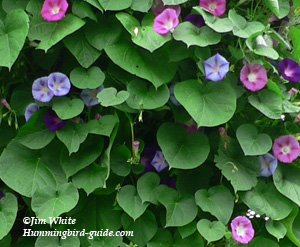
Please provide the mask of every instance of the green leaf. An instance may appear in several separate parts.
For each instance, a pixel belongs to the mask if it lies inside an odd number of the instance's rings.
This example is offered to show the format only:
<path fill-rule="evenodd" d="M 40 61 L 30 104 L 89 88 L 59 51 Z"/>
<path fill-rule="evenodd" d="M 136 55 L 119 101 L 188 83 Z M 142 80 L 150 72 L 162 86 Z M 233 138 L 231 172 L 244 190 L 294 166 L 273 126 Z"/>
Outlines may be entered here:
<path fill-rule="evenodd" d="M 26 37 L 28 33 L 29 27 L 29 19 L 27 14 L 22 10 L 18 9 L 12 11 L 8 13 L 3 23 L 0 19 L 0 55 L 1 59 L 0 62 L 0 66 L 8 67 L 10 69 L 16 60 L 25 42 Z"/>
<path fill-rule="evenodd" d="M 26 7 L 26 4 L 27 6 L 29 0 L 17 0 L 13 1 L 9 0 L 2 0 L 2 7 L 5 12 L 8 13 L 16 9 L 23 9 L 23 11 Z"/>
<path fill-rule="evenodd" d="M 183 239 L 177 238 L 175 241 L 177 242 L 173 243 L 175 244 L 170 246 L 174 247 L 183 247 L 192 246 L 203 247 L 205 246 L 204 243 L 203 239 L 199 233 L 197 232 L 191 236 Z"/>
<path fill-rule="evenodd" d="M 299 213 L 299 208 L 298 206 L 294 206 L 293 210 L 289 216 L 281 222 L 285 225 L 285 226 L 287 230 L 287 236 L 291 242 L 292 242 L 298 247 L 300 246 L 300 240 L 299 236 L 296 236 L 294 229 L 294 227 L 293 227 L 296 222 L 296 218 L 298 217 Z"/>
<path fill-rule="evenodd" d="M 157 139 L 158 143 L 161 148 L 164 155 L 169 164 L 170 168 L 188 169 L 192 169 L 197 167 L 201 165 L 207 159 L 210 149 L 207 137 L 201 133 L 195 133 L 189 134 L 182 126 L 170 123 L 164 123 L 159 129 L 157 133 Z"/>
<path fill-rule="evenodd" d="M 153 0 L 133 0 L 132 2 L 131 9 L 135 11 L 144 12 L 148 12 L 151 7 L 153 3 Z"/>
<path fill-rule="evenodd" d="M 10 234 L 7 235 L 3 238 L 0 240 L 0 246 L 3 247 L 11 247 L 12 245 L 12 238 Z"/>
<path fill-rule="evenodd" d="M 256 42 L 257 34 L 253 34 L 253 35 L 249 37 L 246 41 L 246 44 L 247 46 L 250 50 L 251 51 L 258 55 L 270 58 L 274 60 L 277 60 L 279 57 L 279 55 L 277 51 L 271 47 L 267 47 L 262 45 L 257 45 Z"/>
<path fill-rule="evenodd" d="M 98 0 L 83 0 L 96 8 L 102 12 L 100 13 L 103 13 L 103 9 Z"/>
<path fill-rule="evenodd" d="M 68 124 L 63 128 L 56 132 L 56 134 L 59 140 L 64 143 L 67 148 L 69 152 L 69 155 L 78 151 L 81 143 L 84 142 L 88 135 L 88 129 L 86 125 L 87 124 L 75 124 L 69 123 L 71 124 Z"/>
<path fill-rule="evenodd" d="M 51 237 L 49 236 L 45 237 L 39 236 L 36 241 L 35 246 L 36 247 L 80 247 L 80 241 L 78 237 L 68 237 L 65 239 L 64 239 L 57 237 Z"/>
<path fill-rule="evenodd" d="M 155 236 L 147 243 L 147 247 L 173 247 L 173 239 L 172 234 L 168 231 L 164 229 L 161 229 L 159 228 Z"/>
<path fill-rule="evenodd" d="M 204 190 L 204 189 L 196 191 L 195 197 L 196 203 L 203 211 L 211 213 L 213 215 L 220 221 L 224 224 L 227 224 L 233 212 L 234 204 L 234 198 L 228 188 L 222 185 L 218 185 L 220 186 L 215 186 L 210 188 L 209 190 Z"/>
<path fill-rule="evenodd" d="M 76 87 L 80 89 L 95 89 L 102 85 L 105 79 L 105 75 L 99 67 L 93 66 L 87 70 L 83 68 L 76 68 L 71 71 L 70 75 L 71 83 Z"/>
<path fill-rule="evenodd" d="M 162 0 L 165 6 L 166 5 L 178 5 L 186 2 L 189 0 Z"/>
<path fill-rule="evenodd" d="M 290 10 L 289 0 L 263 0 L 264 5 L 270 9 L 276 16 L 279 19 L 281 19 L 289 14 Z"/>
<path fill-rule="evenodd" d="M 110 137 L 112 133 L 114 128 L 119 121 L 117 117 L 113 115 L 105 115 L 101 117 L 100 120 L 91 120 L 87 123 L 89 131 L 89 133 L 99 135 Z"/>
<path fill-rule="evenodd" d="M 176 84 L 174 92 L 177 99 L 183 106 L 197 123 L 199 127 L 205 126 L 210 127 L 217 126 L 221 124 L 225 123 L 231 119 L 235 111 L 236 107 L 236 94 L 233 88 L 229 84 L 223 83 L 208 83 L 205 85 L 201 84 L 195 80 L 189 80 Z"/>
<path fill-rule="evenodd" d="M 275 237 L 276 237 L 277 241 L 278 241 L 286 236 L 287 230 L 283 223 L 282 223 L 278 221 L 268 220 L 265 225 L 268 232 Z"/>
<path fill-rule="evenodd" d="M 104 107 L 119 105 L 126 101 L 126 100 L 129 96 L 129 94 L 128 92 L 123 90 L 118 92 L 117 91 L 115 88 L 111 87 L 103 89 L 101 92 L 100 91 L 97 95 L 97 97 L 101 105 L 106 106 Z"/>
<path fill-rule="evenodd" d="M 161 49 L 152 53 L 144 50 L 141 50 L 133 46 L 131 43 L 122 41 L 106 48 L 105 51 L 110 59 L 116 64 L 122 68 L 130 73 L 147 80 L 151 82 L 156 88 L 171 81 L 176 73 L 177 65 L 176 63 L 169 63 L 167 54 L 165 50 Z"/>
<path fill-rule="evenodd" d="M 259 236 L 257 237 L 251 241 L 249 245 L 247 246 L 252 247 L 260 247 L 264 246 L 273 247 L 279 247 L 279 245 L 275 242 L 269 239 Z"/>
<path fill-rule="evenodd" d="M 158 108 L 163 106 L 168 102 L 170 93 L 168 87 L 165 85 L 160 86 L 159 88 L 155 89 L 156 88 L 145 81 L 136 79 L 130 82 L 127 86 L 127 90 L 129 94 L 129 97 L 126 102 L 128 106 L 134 109 L 141 109 L 150 110 Z"/>
<path fill-rule="evenodd" d="M 61 98 L 56 98 L 53 102 L 53 104 L 52 109 L 55 111 L 59 118 L 63 119 L 64 120 L 70 119 L 77 116 L 82 112 L 84 108 L 84 104 L 82 100 L 77 98 L 71 99 L 67 97 L 59 97 Z"/>
<path fill-rule="evenodd" d="M 9 193 L 5 193 L 4 197 L 0 199 L 0 220 L 1 224 L 0 229 L 0 240 L 4 238 L 10 231 L 13 226 L 16 219 L 17 214 L 18 210 L 18 203 L 17 199 L 13 194 Z"/>
<path fill-rule="evenodd" d="M 157 204 L 157 194 L 155 190 L 159 185 L 160 184 L 160 180 L 159 176 L 155 173 L 151 172 L 148 172 L 138 179 L 137 184 L 137 191 L 143 203 L 148 202 L 150 202 L 154 204 Z"/>
<path fill-rule="evenodd" d="M 90 244 L 89 247 L 114 247 L 116 246 L 121 247 L 125 247 L 125 245 L 123 245 L 123 241 L 122 237 L 118 236 L 111 237 L 105 236 L 101 236 L 103 237 L 97 237 L 92 239 L 90 242 L 91 246 Z"/>
<path fill-rule="evenodd" d="M 122 0 L 121 2 L 117 0 L 98 0 L 101 5 L 106 11 L 108 10 L 117 11 L 129 8 L 131 6 L 132 2 L 132 0 Z"/>
<path fill-rule="evenodd" d="M 195 233 L 197 230 L 196 223 L 194 222 L 192 222 L 184 226 L 178 228 L 178 231 L 180 235 L 183 239 L 188 237 Z"/>
<path fill-rule="evenodd" d="M 294 202 L 300 207 L 300 182 L 299 178 L 300 174 L 300 169 L 296 167 L 292 166 L 278 166 L 273 176 L 273 180 L 276 187 L 279 192 Z"/>
<path fill-rule="evenodd" d="M 114 173 L 119 176 L 125 177 L 128 176 L 131 170 L 131 166 L 128 160 L 130 160 L 132 156 L 131 150 L 124 144 L 119 146 L 118 147 L 113 149 L 111 153 L 111 162 L 110 167 L 113 173 Z M 138 187 L 137 188 L 139 191 Z"/>
<path fill-rule="evenodd" d="M 285 218 L 289 215 L 293 208 L 292 202 L 278 192 L 273 184 L 265 183 L 260 181 L 253 189 L 242 194 L 241 197 L 242 201 L 250 208 L 261 215 L 265 214 L 265 215 L 269 217 L 273 220 L 280 220 Z"/>
<path fill-rule="evenodd" d="M 204 47 L 211 45 L 214 45 L 219 43 L 221 39 L 221 35 L 220 34 L 205 26 L 200 28 L 196 27 L 196 26 L 189 22 L 183 22 L 174 30 L 173 35 L 174 39 L 183 42 L 189 47 L 193 45 Z"/>
<path fill-rule="evenodd" d="M 119 205 L 134 221 L 140 217 L 145 211 L 148 206 L 148 203 L 143 203 L 141 199 L 137 193 L 137 191 L 135 187 L 131 185 L 127 185 L 122 187 L 120 191 L 118 193 L 116 199 Z"/>
<path fill-rule="evenodd" d="M 220 240 L 225 234 L 226 229 L 224 224 L 223 224 L 219 221 L 214 221 L 212 222 L 208 220 L 204 219 L 201 219 L 197 224 L 197 228 L 199 232 L 208 242 L 209 243 L 215 241 Z"/>
<path fill-rule="evenodd" d="M 266 134 L 259 134 L 255 126 L 251 124 L 242 124 L 244 125 L 239 126 L 236 132 L 236 136 L 242 148 L 245 155 L 253 156 L 258 155 L 262 155 L 268 152 L 272 147 L 272 140 L 270 136 Z"/>
<path fill-rule="evenodd" d="M 2 181 L 15 191 L 22 195 L 27 197 L 31 197 L 35 190 L 40 187 L 50 186 L 55 186 L 56 182 L 54 176 L 48 168 L 44 163 L 40 156 L 39 152 L 27 148 L 22 145 L 15 142 L 11 142 L 4 150 L 0 158 L 0 177 Z"/>
<path fill-rule="evenodd" d="M 82 27 L 86 23 L 81 19 L 69 13 L 62 21 L 58 22 L 52 22 L 52 23 L 44 21 L 40 16 L 34 17 L 31 22 L 28 36 L 30 40 L 39 40 L 40 42 L 37 48 L 44 50 L 47 52 L 50 48 L 56 44 L 64 38 Z"/>
<path fill-rule="evenodd" d="M 82 18 L 82 19 L 87 17 L 91 19 L 92 20 L 97 21 L 97 17 L 93 11 L 91 5 L 85 2 L 80 0 L 76 0 L 72 5 L 72 12 L 79 17 Z"/>
<path fill-rule="evenodd" d="M 290 27 L 289 34 L 290 37 L 292 41 L 293 45 L 293 54 L 296 59 L 298 59 L 300 55 L 300 42 L 299 38 L 300 32 L 300 26 L 298 25 L 299 26 L 294 26 Z"/>

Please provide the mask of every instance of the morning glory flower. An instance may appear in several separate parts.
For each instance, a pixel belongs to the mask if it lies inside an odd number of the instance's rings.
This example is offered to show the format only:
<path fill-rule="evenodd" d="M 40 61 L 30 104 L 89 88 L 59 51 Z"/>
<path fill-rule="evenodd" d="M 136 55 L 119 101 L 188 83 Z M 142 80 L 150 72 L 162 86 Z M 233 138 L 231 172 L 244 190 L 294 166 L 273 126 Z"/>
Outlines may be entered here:
<path fill-rule="evenodd" d="M 172 177 L 168 176 L 166 177 L 161 179 L 160 184 L 162 184 L 174 189 L 176 189 L 176 180 Z"/>
<path fill-rule="evenodd" d="M 156 16 L 160 14 L 167 8 L 174 9 L 176 11 L 177 15 L 178 16 L 179 16 L 181 12 L 181 8 L 180 5 L 164 5 L 163 1 L 161 0 L 155 0 L 153 1 L 152 10 L 153 14 Z"/>
<path fill-rule="evenodd" d="M 176 84 L 173 84 L 169 87 L 170 97 L 169 99 L 172 104 L 176 106 L 181 106 L 180 101 L 179 103 L 175 96 L 174 92 L 174 88 Z"/>
<path fill-rule="evenodd" d="M 89 107 L 94 106 L 100 103 L 96 95 L 104 89 L 104 87 L 102 84 L 101 86 L 95 89 L 85 89 L 81 92 L 80 96 L 83 101 L 85 105 Z"/>
<path fill-rule="evenodd" d="M 44 120 L 46 126 L 49 130 L 49 131 L 53 132 L 57 131 L 61 129 L 65 126 L 66 122 L 63 120 L 61 120 L 53 110 L 49 110 L 45 115 Z"/>
<path fill-rule="evenodd" d="M 201 15 L 191 14 L 189 16 L 188 14 L 185 18 L 185 21 L 191 22 L 191 23 L 199 28 L 205 25 L 205 23 L 203 17 Z"/>
<path fill-rule="evenodd" d="M 174 31 L 174 29 L 178 26 L 179 22 L 178 16 L 175 10 L 170 8 L 166 8 L 162 13 L 155 17 L 154 22 L 154 31 L 159 34 L 162 35 L 166 35 Z"/>
<path fill-rule="evenodd" d="M 277 167 L 278 163 L 277 159 L 272 155 L 271 156 L 270 152 L 259 157 L 260 169 L 260 176 L 265 177 L 269 177 L 273 175 Z"/>
<path fill-rule="evenodd" d="M 26 107 L 25 112 L 25 118 L 26 122 L 28 122 L 30 118 L 31 118 L 33 114 L 39 110 L 39 106 L 35 103 L 31 103 Z"/>
<path fill-rule="evenodd" d="M 48 77 L 42 77 L 37 79 L 33 82 L 32 89 L 32 94 L 34 99 L 40 102 L 50 102 L 54 95 L 53 94 L 53 93 L 48 86 Z"/>
<path fill-rule="evenodd" d="M 71 86 L 71 84 L 69 79 L 65 74 L 58 72 L 54 72 L 56 73 L 51 73 L 48 77 L 48 86 L 55 96 L 63 96 L 68 94 L 70 90 Z"/>
<path fill-rule="evenodd" d="M 231 221 L 231 226 L 232 236 L 234 240 L 238 243 L 243 244 L 247 244 L 253 239 L 255 232 L 251 222 L 247 217 L 243 216 L 238 216 Z"/>
<path fill-rule="evenodd" d="M 225 13 L 226 9 L 226 0 L 200 0 L 199 5 L 206 10 L 212 14 L 212 15 L 217 16 L 221 16 Z"/>
<path fill-rule="evenodd" d="M 223 80 L 229 70 L 229 62 L 222 56 L 218 53 L 205 61 L 204 60 L 204 64 L 206 79 L 210 80 L 215 82 Z"/>
<path fill-rule="evenodd" d="M 274 141 L 273 148 L 273 153 L 276 158 L 283 163 L 291 163 L 295 160 L 297 159 L 300 154 L 300 147 L 299 143 L 293 136 L 289 135 L 284 135 L 286 136 L 281 136 Z"/>
<path fill-rule="evenodd" d="M 267 83 L 268 80 L 267 73 L 266 69 L 262 66 L 258 64 L 245 64 L 240 72 L 240 79 L 245 88 L 253 92 L 258 91 L 265 87 Z"/>
<path fill-rule="evenodd" d="M 157 151 L 155 154 L 154 158 L 152 159 L 151 164 L 156 170 L 158 172 L 160 172 L 167 167 L 168 167 L 168 164 L 162 152 L 161 151 Z"/>
<path fill-rule="evenodd" d="M 65 0 L 45 0 L 42 7 L 41 14 L 42 18 L 47 21 L 50 22 L 54 22 L 62 20 L 65 16 L 65 14 L 68 8 L 68 2 Z"/>
<path fill-rule="evenodd" d="M 299 64 L 291 59 L 287 58 L 286 58 L 279 62 L 278 66 L 280 70 L 281 74 L 282 77 L 287 80 L 293 83 L 296 83 L 300 81 L 300 68 Z"/>

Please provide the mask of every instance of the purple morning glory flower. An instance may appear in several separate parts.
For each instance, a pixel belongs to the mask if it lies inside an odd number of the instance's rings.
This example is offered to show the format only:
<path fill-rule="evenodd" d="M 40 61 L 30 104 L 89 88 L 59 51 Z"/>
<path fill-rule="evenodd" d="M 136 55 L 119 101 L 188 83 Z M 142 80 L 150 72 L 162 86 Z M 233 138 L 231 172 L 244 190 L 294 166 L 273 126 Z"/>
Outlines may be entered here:
<path fill-rule="evenodd" d="M 185 17 L 185 21 L 191 22 L 191 23 L 199 28 L 205 25 L 205 23 L 203 17 L 199 15 L 193 14 L 191 14 Z"/>
<path fill-rule="evenodd" d="M 174 90 L 175 84 L 173 84 L 169 87 L 170 97 L 171 98 L 169 98 L 172 104 L 176 106 L 181 106 L 181 105 L 176 98 L 174 94 Z"/>
<path fill-rule="evenodd" d="M 161 151 L 157 151 L 154 157 L 151 162 L 151 165 L 155 168 L 157 172 L 160 172 L 167 167 L 168 167 L 168 164 L 162 152 Z"/>
<path fill-rule="evenodd" d="M 274 141 L 273 148 L 272 148 L 274 156 L 280 161 L 283 163 L 291 163 L 299 157 L 300 153 L 300 147 L 299 143 L 293 136 L 289 135 L 284 135 L 286 136 L 281 136 Z"/>
<path fill-rule="evenodd" d="M 58 72 L 54 72 L 56 73 L 51 73 L 48 77 L 48 86 L 55 96 L 63 96 L 68 94 L 70 90 L 71 86 L 71 84 L 69 79 L 65 74 Z"/>
<path fill-rule="evenodd" d="M 229 62 L 222 56 L 218 53 L 205 61 L 204 60 L 204 64 L 206 79 L 210 80 L 215 82 L 223 80 L 229 70 Z"/>
<path fill-rule="evenodd" d="M 173 178 L 169 176 L 168 177 L 162 178 L 160 182 L 160 184 L 163 184 L 171 188 L 177 189 L 176 188 L 176 180 Z"/>
<path fill-rule="evenodd" d="M 162 35 L 166 35 L 174 31 L 174 29 L 178 26 L 179 22 L 179 19 L 177 14 L 175 10 L 170 8 L 166 8 L 162 13 L 155 17 L 154 22 L 154 31 L 159 34 Z"/>
<path fill-rule="evenodd" d="M 271 156 L 270 152 L 259 157 L 260 169 L 260 176 L 265 177 L 269 177 L 273 175 L 277 167 L 278 163 L 277 159 L 272 155 Z"/>
<path fill-rule="evenodd" d="M 31 118 L 33 114 L 39 110 L 39 106 L 35 103 L 31 103 L 26 107 L 25 112 L 25 118 L 26 122 L 28 122 L 30 118 Z"/>
<path fill-rule="evenodd" d="M 49 110 L 45 115 L 44 120 L 46 126 L 49 130 L 49 131 L 53 132 L 57 131 L 61 129 L 65 126 L 66 122 L 60 119 L 57 115 L 53 110 Z"/>
<path fill-rule="evenodd" d="M 151 165 L 151 161 L 152 161 L 156 153 L 157 149 L 156 147 L 152 146 L 148 147 L 146 147 L 143 152 L 143 154 L 140 161 L 144 166 L 145 168 L 145 172 L 155 171 L 154 167 Z"/>
<path fill-rule="evenodd" d="M 231 221 L 231 226 L 232 236 L 235 241 L 241 244 L 248 244 L 253 239 L 255 232 L 251 222 L 247 217 L 243 216 L 238 216 Z"/>
<path fill-rule="evenodd" d="M 53 93 L 48 86 L 48 77 L 42 77 L 37 79 L 33 82 L 32 89 L 32 94 L 34 99 L 40 102 L 50 102 L 54 95 L 53 94 Z"/>
<path fill-rule="evenodd" d="M 264 88 L 266 85 L 268 81 L 267 72 L 265 68 L 259 64 L 257 64 L 251 63 L 253 64 L 248 64 L 244 65 L 240 72 L 240 80 L 245 87 L 247 89 L 250 91 L 255 92 L 260 90 Z"/>
<path fill-rule="evenodd" d="M 299 64 L 291 59 L 287 58 L 286 58 L 279 62 L 278 66 L 280 70 L 281 74 L 282 77 L 287 80 L 293 83 L 296 83 L 300 81 L 300 68 Z"/>
<path fill-rule="evenodd" d="M 101 86 L 95 89 L 85 89 L 81 92 L 80 96 L 86 106 L 90 107 L 99 104 L 99 101 L 96 95 L 104 89 L 104 87 L 102 84 Z"/>

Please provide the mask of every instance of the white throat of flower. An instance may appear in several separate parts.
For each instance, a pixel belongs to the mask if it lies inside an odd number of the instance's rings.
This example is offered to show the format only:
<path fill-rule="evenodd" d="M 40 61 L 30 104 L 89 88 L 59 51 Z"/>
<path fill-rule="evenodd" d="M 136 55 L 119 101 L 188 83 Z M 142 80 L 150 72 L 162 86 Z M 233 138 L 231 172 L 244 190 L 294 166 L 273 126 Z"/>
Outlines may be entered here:
<path fill-rule="evenodd" d="M 170 20 L 166 22 L 165 25 L 166 29 L 170 30 L 172 33 L 174 30 L 173 22 Z"/>
<path fill-rule="evenodd" d="M 290 146 L 286 146 L 282 147 L 282 150 L 283 154 L 288 154 L 292 151 L 291 150 Z"/>
<path fill-rule="evenodd" d="M 238 234 L 240 237 L 244 237 L 246 233 L 246 230 L 243 225 L 238 225 L 236 229 L 237 236 Z"/>
<path fill-rule="evenodd" d="M 58 6 L 54 6 L 51 11 L 52 14 L 55 15 L 59 13 L 60 11 L 60 7 Z"/>
<path fill-rule="evenodd" d="M 250 73 L 248 76 L 248 78 L 249 82 L 254 83 L 255 83 L 257 79 L 257 75 L 253 73 Z"/>

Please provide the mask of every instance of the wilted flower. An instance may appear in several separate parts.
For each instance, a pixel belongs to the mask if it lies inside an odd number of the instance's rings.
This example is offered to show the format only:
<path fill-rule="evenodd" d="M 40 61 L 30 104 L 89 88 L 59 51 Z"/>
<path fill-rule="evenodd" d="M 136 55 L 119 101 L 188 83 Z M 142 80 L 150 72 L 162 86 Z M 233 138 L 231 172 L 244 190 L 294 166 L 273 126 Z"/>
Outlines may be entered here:
<path fill-rule="evenodd" d="M 167 167 L 168 167 L 168 164 L 162 152 L 161 151 L 157 151 L 154 157 L 151 162 L 151 165 L 155 168 L 157 172 L 160 172 Z"/>
<path fill-rule="evenodd" d="M 45 115 L 44 120 L 46 126 L 49 130 L 50 131 L 54 132 L 59 130 L 63 128 L 65 126 L 66 122 L 60 119 L 57 115 L 53 110 L 49 110 Z"/>
<path fill-rule="evenodd" d="M 200 28 L 201 27 L 205 25 L 205 23 L 203 17 L 201 15 L 191 14 L 185 17 L 185 21 L 191 22 L 194 25 Z"/>
<path fill-rule="evenodd" d="M 54 95 L 53 94 L 53 93 L 48 86 L 48 77 L 42 77 L 37 79 L 33 82 L 32 89 L 32 94 L 34 99 L 41 102 L 50 102 Z"/>
<path fill-rule="evenodd" d="M 70 90 L 71 86 L 71 84 L 69 79 L 65 74 L 58 72 L 54 72 L 56 73 L 51 73 L 48 77 L 48 86 L 55 96 L 63 96 L 68 94 Z"/>
<path fill-rule="evenodd" d="M 276 158 L 280 161 L 284 163 L 291 163 L 295 160 L 297 159 L 300 154 L 300 147 L 299 143 L 294 137 L 290 135 L 285 135 L 287 136 L 282 136 L 278 138 L 274 141 L 273 148 L 273 153 Z"/>
<path fill-rule="evenodd" d="M 299 90 L 295 88 L 292 88 L 288 91 L 288 95 L 291 96 L 296 96 L 294 95 L 298 94 Z"/>
<path fill-rule="evenodd" d="M 243 216 L 238 216 L 231 221 L 231 226 L 232 236 L 235 241 L 241 244 L 247 244 L 253 239 L 255 232 L 251 222 L 247 217 Z"/>
<path fill-rule="evenodd" d="M 287 58 L 286 58 L 279 62 L 278 66 L 280 70 L 281 74 L 282 77 L 287 80 L 293 83 L 296 83 L 300 81 L 300 68 L 299 64 L 291 59 Z"/>
<path fill-rule="evenodd" d="M 136 140 L 132 142 L 132 149 L 135 156 L 136 157 L 137 157 L 139 152 L 140 142 Z"/>
<path fill-rule="evenodd" d="M 95 89 L 85 89 L 81 92 L 80 96 L 86 106 L 90 107 L 99 104 L 99 101 L 96 95 L 104 89 L 104 87 L 102 84 L 101 86 Z"/>
<path fill-rule="evenodd" d="M 26 107 L 25 112 L 25 118 L 26 122 L 28 122 L 30 118 L 31 118 L 33 114 L 39 110 L 39 106 L 35 103 L 31 103 Z"/>
<path fill-rule="evenodd" d="M 205 61 L 204 60 L 204 64 L 206 79 L 216 82 L 217 81 L 223 80 L 229 70 L 229 62 L 222 56 L 218 53 Z"/>
<path fill-rule="evenodd" d="M 161 0 L 155 0 L 153 1 L 152 10 L 154 15 L 156 16 L 160 14 L 167 8 L 174 9 L 176 12 L 177 16 L 179 16 L 181 12 L 181 9 L 179 5 L 164 5 L 163 1 Z"/>
<path fill-rule="evenodd" d="M 240 79 L 243 84 L 249 91 L 254 91 L 252 92 L 258 91 L 265 87 L 268 81 L 267 72 L 264 67 L 258 64 L 245 64 L 240 72 Z"/>
<path fill-rule="evenodd" d="M 175 10 L 170 8 L 166 8 L 162 13 L 155 17 L 154 22 L 154 31 L 161 35 L 166 35 L 174 31 L 174 29 L 178 26 L 179 22 L 178 16 Z"/>
<path fill-rule="evenodd" d="M 0 99 L 2 100 L 0 101 L 3 106 L 8 110 L 11 111 L 11 108 L 9 104 L 5 98 L 2 98 L 4 99 Z"/>
<path fill-rule="evenodd" d="M 41 14 L 44 20 L 51 22 L 54 22 L 62 20 L 65 16 L 65 14 L 68 8 L 68 2 L 65 0 L 45 0 L 42 7 Z"/>
<path fill-rule="evenodd" d="M 170 96 L 170 98 L 169 98 L 172 104 L 176 106 L 181 106 L 180 101 L 179 103 L 174 94 L 174 88 L 176 84 L 172 84 L 169 88 Z"/>
<path fill-rule="evenodd" d="M 277 159 L 272 155 L 271 156 L 270 152 L 259 157 L 260 167 L 260 176 L 267 177 L 272 176 L 274 173 L 277 167 L 278 163 Z"/>
<path fill-rule="evenodd" d="M 206 10 L 212 14 L 212 15 L 217 16 L 221 16 L 225 13 L 226 9 L 226 0 L 200 0 L 199 5 Z"/>

